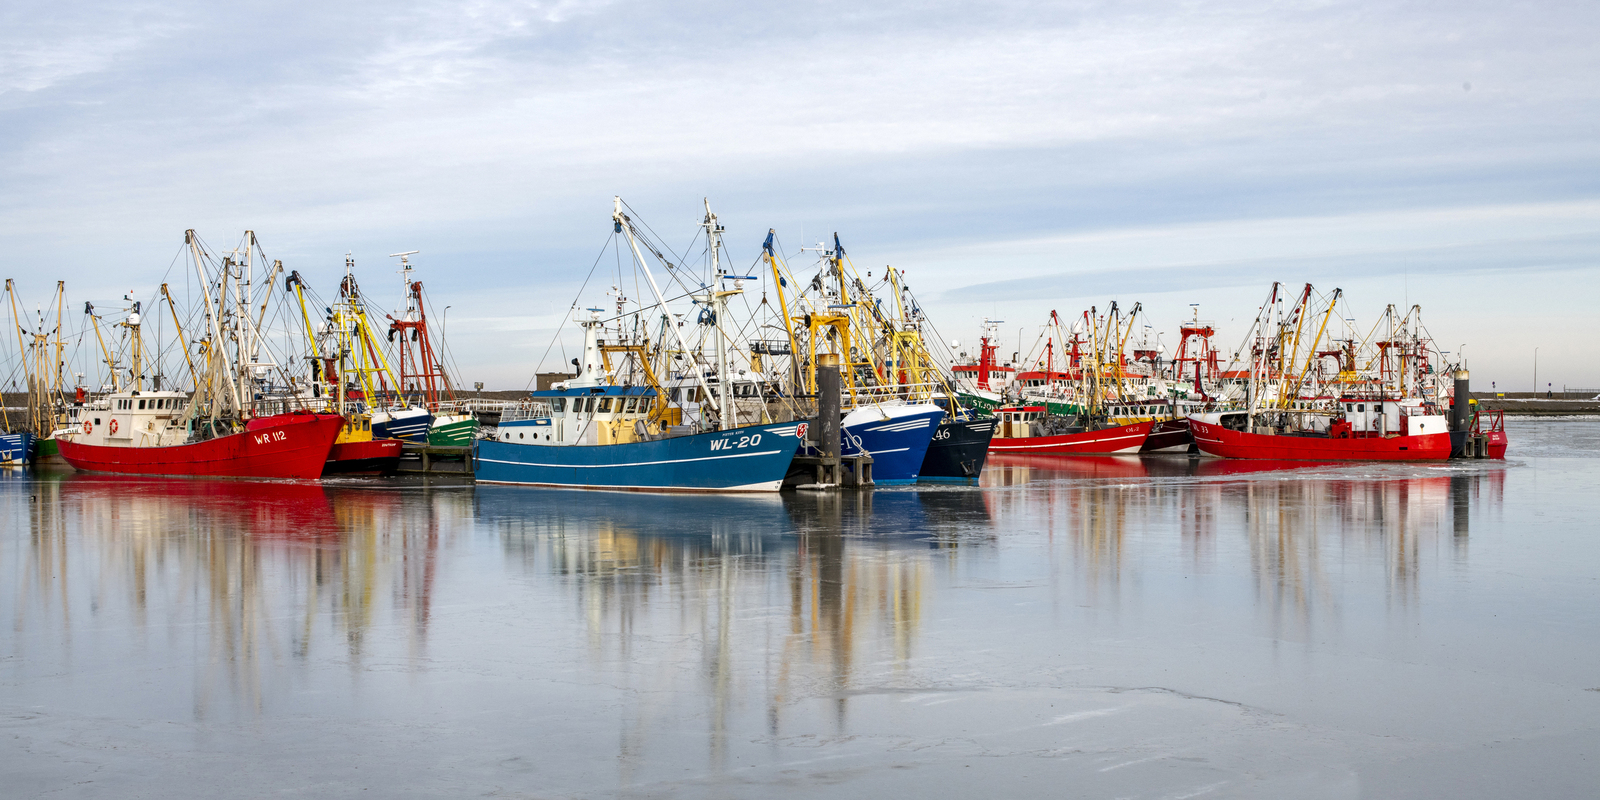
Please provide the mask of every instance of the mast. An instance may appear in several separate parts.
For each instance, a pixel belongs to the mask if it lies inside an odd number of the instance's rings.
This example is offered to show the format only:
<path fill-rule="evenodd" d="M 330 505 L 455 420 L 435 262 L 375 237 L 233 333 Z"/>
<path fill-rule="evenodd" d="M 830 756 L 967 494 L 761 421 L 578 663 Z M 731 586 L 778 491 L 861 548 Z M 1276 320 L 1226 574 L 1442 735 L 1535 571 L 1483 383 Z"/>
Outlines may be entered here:
<path fill-rule="evenodd" d="M 135 300 L 133 309 L 123 324 L 130 331 L 130 347 L 132 371 L 130 376 L 133 393 L 142 392 L 142 343 L 140 309 L 142 305 Z"/>
<path fill-rule="evenodd" d="M 794 331 L 794 322 L 788 308 L 783 289 L 785 282 L 779 272 L 779 268 L 774 246 L 775 229 L 770 229 L 763 245 L 763 251 L 774 277 L 774 286 L 778 296 L 778 304 L 784 320 L 784 329 L 790 343 L 790 364 L 794 382 L 798 385 L 802 378 L 798 358 L 800 353 Z"/>
<path fill-rule="evenodd" d="M 19 356 L 25 369 L 27 365 L 27 359 L 26 350 L 23 344 L 23 335 L 24 331 L 20 323 L 20 318 L 17 313 L 13 279 L 7 278 L 5 282 L 5 290 L 10 302 L 13 323 L 17 333 L 17 342 L 19 349 Z M 0 419 L 4 420 L 6 430 L 10 431 L 9 415 L 4 410 L 4 403 L 0 403 Z"/>
<path fill-rule="evenodd" d="M 719 428 L 724 431 L 734 427 L 736 422 L 733 418 L 736 412 L 732 403 L 732 389 L 729 373 L 726 340 L 722 330 L 726 309 L 726 298 L 729 293 L 722 290 L 722 271 L 719 261 L 721 241 L 720 234 L 723 229 L 718 223 L 716 215 L 710 211 L 708 198 L 703 198 L 705 213 L 703 224 L 707 236 L 713 280 L 711 298 L 714 320 L 713 330 L 718 374 L 718 390 Z"/>
<path fill-rule="evenodd" d="M 186 242 L 190 247 L 206 308 L 206 314 L 212 338 L 208 351 L 207 395 L 211 405 L 210 417 L 213 421 L 217 418 L 218 406 L 216 394 L 218 377 L 225 378 L 228 384 L 234 409 L 238 410 L 242 405 L 238 386 L 227 372 L 229 368 L 226 359 L 218 358 L 218 350 L 223 346 L 220 320 L 221 302 L 225 302 L 226 289 L 227 261 L 223 264 L 222 298 L 218 305 L 213 305 L 208 277 L 205 273 L 203 255 L 193 228 L 185 232 Z M 223 376 L 217 373 L 218 361 L 222 362 Z"/>
<path fill-rule="evenodd" d="M 58 408 L 58 402 L 64 395 L 63 370 L 64 365 L 63 358 L 64 347 L 61 337 L 64 309 L 64 281 L 58 281 L 56 302 L 57 314 L 55 353 L 53 365 L 53 395 L 50 402 L 49 421 L 49 429 L 36 432 L 42 436 L 53 432 L 64 419 L 65 408 Z M 63 417 L 58 419 L 58 413 Z"/>
<path fill-rule="evenodd" d="M 663 313 L 668 316 L 667 326 L 671 331 L 681 350 L 687 356 L 692 352 L 684 339 L 681 331 L 673 321 L 666 300 L 645 261 L 639 248 L 631 221 L 622 211 L 620 196 L 614 196 L 614 208 L 613 219 L 616 232 L 625 233 L 638 267 L 644 275 Z M 697 385 L 709 400 L 713 395 L 706 383 L 699 367 L 695 366 L 692 371 Z M 721 416 L 723 411 L 720 405 L 714 410 Z"/>
<path fill-rule="evenodd" d="M 191 377 L 197 388 L 199 378 L 192 357 L 187 348 L 187 344 L 180 319 L 167 284 L 163 283 L 160 289 L 161 295 L 165 298 L 174 322 L 178 341 L 184 353 Z"/>

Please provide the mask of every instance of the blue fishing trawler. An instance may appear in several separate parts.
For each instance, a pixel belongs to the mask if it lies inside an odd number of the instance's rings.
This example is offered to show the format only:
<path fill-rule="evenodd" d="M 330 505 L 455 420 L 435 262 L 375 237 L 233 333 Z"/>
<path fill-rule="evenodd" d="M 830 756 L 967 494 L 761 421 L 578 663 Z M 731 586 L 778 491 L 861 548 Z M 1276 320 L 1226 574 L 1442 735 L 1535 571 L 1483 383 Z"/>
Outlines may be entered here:
<path fill-rule="evenodd" d="M 667 429 L 660 434 L 650 435 L 649 413 L 656 399 L 654 388 L 596 386 L 534 392 L 533 405 L 544 407 L 531 418 L 501 422 L 495 438 L 477 440 L 474 461 L 477 482 L 589 489 L 676 492 L 777 492 L 805 433 L 805 423 L 786 422 L 696 433 Z"/>
<path fill-rule="evenodd" d="M 685 416 L 682 395 L 669 397 L 656 378 L 646 347 L 630 334 L 640 326 L 619 323 L 603 350 L 600 337 L 607 324 L 596 307 L 581 323 L 586 336 L 578 376 L 548 390 L 533 392 L 527 402 L 503 415 L 493 435 L 474 442 L 474 476 L 479 482 L 589 489 L 668 492 L 777 492 L 807 431 L 806 422 L 776 422 L 763 411 L 752 409 L 760 423 L 740 425 L 722 330 L 727 298 L 741 293 L 736 279 L 734 289 L 709 290 L 695 300 L 705 304 L 718 341 L 716 367 L 719 392 L 713 393 L 683 333 L 674 325 L 665 326 L 677 346 L 675 362 L 689 358 L 668 380 L 692 379 L 694 394 L 706 403 L 691 417 Z M 616 198 L 613 216 L 615 233 L 624 235 L 638 270 L 656 298 L 655 310 L 669 306 L 639 250 L 633 224 Z M 640 385 L 617 379 L 609 360 L 613 352 L 633 358 Z M 717 236 L 722 230 L 708 206 L 705 224 L 713 255 L 719 251 Z M 724 277 L 712 256 L 712 271 L 720 286 Z"/>
<path fill-rule="evenodd" d="M 504 413 L 494 437 L 475 441 L 474 474 L 478 482 L 588 489 L 673 492 L 777 492 L 806 433 L 806 422 L 791 422 L 749 425 L 701 433 L 695 425 L 673 425 L 660 412 L 661 397 L 655 387 L 607 385 L 597 342 L 598 322 L 586 323 L 586 370 L 561 388 L 534 392 L 521 409 Z"/>

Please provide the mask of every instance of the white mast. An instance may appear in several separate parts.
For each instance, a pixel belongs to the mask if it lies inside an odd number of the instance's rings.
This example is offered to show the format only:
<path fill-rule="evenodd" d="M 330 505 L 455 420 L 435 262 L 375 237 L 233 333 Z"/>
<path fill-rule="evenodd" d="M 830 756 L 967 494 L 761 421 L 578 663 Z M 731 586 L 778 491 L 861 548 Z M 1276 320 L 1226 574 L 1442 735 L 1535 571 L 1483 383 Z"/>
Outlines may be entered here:
<path fill-rule="evenodd" d="M 206 316 L 209 324 L 212 341 L 209 347 L 213 355 L 208 357 L 209 367 L 207 380 L 212 420 L 217 416 L 218 399 L 215 395 L 217 379 L 217 370 L 219 366 L 226 372 L 228 368 L 225 358 L 217 357 L 223 354 L 220 321 L 218 317 L 221 311 L 220 305 L 214 305 L 209 289 L 209 276 L 205 275 L 203 257 L 195 231 L 191 229 L 186 232 L 186 240 L 190 247 L 203 297 L 206 307 Z M 225 375 L 229 386 L 234 408 L 238 409 L 241 404 L 237 385 L 233 380 L 231 375 Z M 226 261 L 224 267 L 224 290 L 226 285 Z"/>
<path fill-rule="evenodd" d="M 708 199 L 703 198 L 706 212 L 703 225 L 706 229 L 711 258 L 711 269 L 714 280 L 710 298 L 714 317 L 714 331 L 719 384 L 718 388 L 719 428 L 725 431 L 735 426 L 736 422 L 732 417 L 737 413 L 731 401 L 732 394 L 725 337 L 721 329 L 726 308 L 726 293 L 722 291 L 722 272 L 719 261 L 720 235 L 722 228 L 718 223 L 716 215 L 710 211 Z"/>
<path fill-rule="evenodd" d="M 687 356 L 691 353 L 680 331 L 672 318 L 667 303 L 639 249 L 630 220 L 622 213 L 620 196 L 615 196 L 613 219 L 618 231 L 625 233 L 638 266 L 645 277 L 663 313 L 667 315 L 667 326 L 672 332 L 682 352 Z M 710 400 L 712 395 L 698 366 L 694 366 L 692 371 L 697 385 Z M 716 410 L 720 418 L 721 412 L 720 405 Z"/>

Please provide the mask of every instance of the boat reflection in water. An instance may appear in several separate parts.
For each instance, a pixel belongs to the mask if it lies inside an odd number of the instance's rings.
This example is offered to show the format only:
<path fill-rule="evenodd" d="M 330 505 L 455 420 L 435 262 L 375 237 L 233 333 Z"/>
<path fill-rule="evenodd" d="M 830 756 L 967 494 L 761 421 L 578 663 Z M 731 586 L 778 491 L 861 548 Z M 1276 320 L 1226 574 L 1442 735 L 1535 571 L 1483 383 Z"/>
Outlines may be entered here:
<path fill-rule="evenodd" d="M 624 718 L 625 756 L 643 757 L 646 742 L 685 713 L 709 713 L 710 758 L 717 765 L 728 758 L 729 715 L 756 700 L 745 695 L 758 690 L 768 736 L 788 735 L 786 718 L 804 698 L 828 697 L 834 730 L 847 728 L 850 698 L 862 685 L 908 679 L 934 571 L 951 567 L 957 549 L 988 544 L 987 511 L 978 492 L 963 489 L 866 493 L 807 493 L 758 497 L 606 495 L 603 505 L 582 494 L 479 485 L 476 490 L 476 517 L 495 531 L 510 559 L 531 573 L 559 576 L 572 612 L 582 619 L 591 667 L 627 684 L 641 700 Z M 684 697 L 658 667 L 664 663 L 698 663 L 708 710 L 674 708 Z"/>
<path fill-rule="evenodd" d="M 1495 509 L 1496 519 L 1504 496 L 1505 470 L 1467 465 L 1406 465 L 1168 457 L 1026 457 L 998 455 L 991 460 L 983 484 L 996 490 L 983 495 L 998 527 L 1045 527 L 1070 542 L 1078 586 L 1093 602 L 1120 600 L 1129 594 L 1119 582 L 1151 568 L 1152 560 L 1172 559 L 1180 569 L 1211 573 L 1230 559 L 1228 535 L 1243 531 L 1259 609 L 1271 623 L 1272 634 L 1300 640 L 1308 635 L 1318 607 L 1335 615 L 1342 600 L 1329 587 L 1342 581 L 1328 578 L 1326 564 L 1355 561 L 1364 569 L 1381 563 L 1386 596 L 1396 610 L 1415 604 L 1422 561 L 1430 557 L 1466 560 L 1474 507 Z M 1125 563 L 1129 550 L 1141 554 L 1139 564 Z"/>
<path fill-rule="evenodd" d="M 369 654 L 368 635 L 374 626 L 400 624 L 406 632 L 402 650 L 413 660 L 424 654 L 436 556 L 442 535 L 467 521 L 468 498 L 457 492 L 413 498 L 397 491 L 371 491 L 314 482 L 217 480 L 66 474 L 28 482 L 30 519 L 16 619 L 21 626 L 95 632 L 91 654 L 82 650 L 83 632 L 64 636 L 60 652 L 31 651 L 29 670 L 84 669 L 83 658 L 103 658 L 121 648 L 170 650 L 159 657 L 193 670 L 193 710 L 197 720 L 259 713 L 269 693 L 288 688 L 295 665 L 328 658 L 345 663 L 355 677 L 371 657 L 394 657 L 391 647 Z"/>
<path fill-rule="evenodd" d="M 298 772 L 388 793 L 462 794 L 463 787 L 559 795 L 749 795 L 792 784 L 864 790 L 858 779 L 907 781 L 922 794 L 978 780 L 1004 797 L 1048 793 L 1023 778 L 1045 769 L 1053 788 L 1075 780 L 1093 796 L 1170 795 L 1238 776 L 1300 773 L 1335 740 L 1351 758 L 1389 759 L 1384 743 L 1404 732 L 1414 743 L 1442 733 L 1406 725 L 1424 716 L 1406 702 L 1453 709 L 1437 693 L 1475 679 L 1462 670 L 1438 690 L 1432 655 L 1453 627 L 1419 623 L 1419 606 L 1472 574 L 1468 542 L 1485 525 L 1496 531 L 1508 470 L 1479 464 L 1303 465 L 1287 471 L 1183 457 L 1047 459 L 997 455 L 979 487 L 748 496 L 648 495 L 403 482 L 302 484 L 80 477 L 0 480 L 0 498 L 23 534 L 2 544 L 19 586 L 0 588 L 7 686 L 14 704 L 48 711 L 30 726 L 63 742 L 77 734 L 51 727 L 82 718 L 114 745 L 125 730 L 180 732 L 143 733 L 136 765 L 106 747 L 62 747 L 62 775 L 103 766 L 212 788 L 228 786 L 239 759 L 275 757 L 285 786 L 307 788 Z M 1290 645 L 1318 690 L 1301 692 L 1284 675 Z M 1397 687 L 1381 705 L 1360 700 L 1385 673 Z M 202 723 L 208 740 L 200 755 L 186 726 Z M 1252 708 L 1269 708 L 1284 721 L 1263 726 Z M 1456 646 L 1451 658 L 1494 658 Z M 1451 717 L 1449 735 L 1476 728 Z"/>

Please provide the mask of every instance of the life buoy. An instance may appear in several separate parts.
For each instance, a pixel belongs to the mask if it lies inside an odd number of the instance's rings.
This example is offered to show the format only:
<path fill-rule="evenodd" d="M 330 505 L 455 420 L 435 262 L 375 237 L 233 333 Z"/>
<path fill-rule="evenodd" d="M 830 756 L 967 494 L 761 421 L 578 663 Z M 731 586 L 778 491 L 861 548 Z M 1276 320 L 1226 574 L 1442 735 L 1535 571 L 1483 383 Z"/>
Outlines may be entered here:
<path fill-rule="evenodd" d="M 87 435 L 92 433 L 93 426 L 91 421 L 85 420 L 83 423 L 83 432 Z"/>
<path fill-rule="evenodd" d="M 116 434 L 118 429 L 118 422 L 114 417 L 109 424 L 109 432 L 112 434 Z"/>

